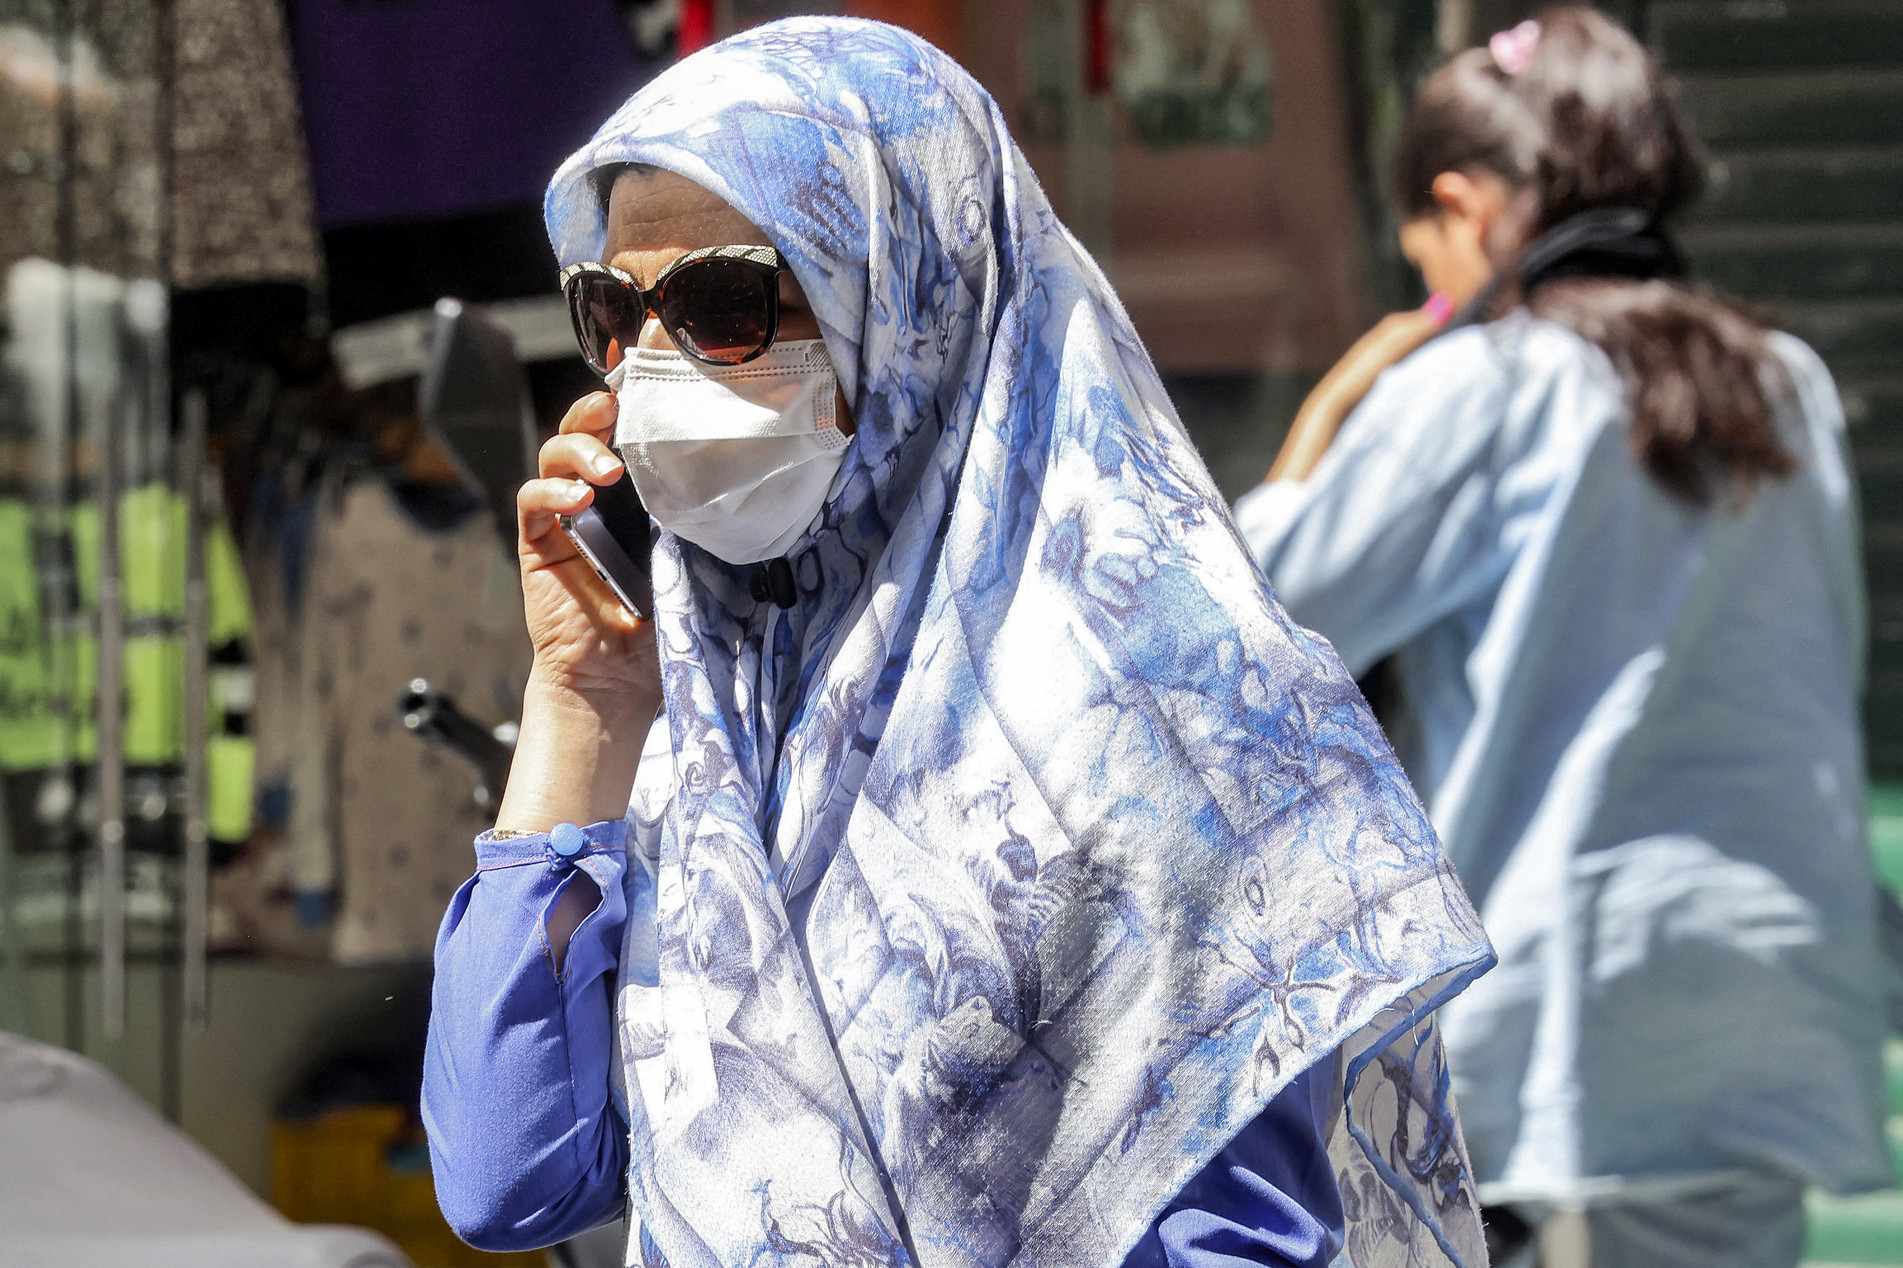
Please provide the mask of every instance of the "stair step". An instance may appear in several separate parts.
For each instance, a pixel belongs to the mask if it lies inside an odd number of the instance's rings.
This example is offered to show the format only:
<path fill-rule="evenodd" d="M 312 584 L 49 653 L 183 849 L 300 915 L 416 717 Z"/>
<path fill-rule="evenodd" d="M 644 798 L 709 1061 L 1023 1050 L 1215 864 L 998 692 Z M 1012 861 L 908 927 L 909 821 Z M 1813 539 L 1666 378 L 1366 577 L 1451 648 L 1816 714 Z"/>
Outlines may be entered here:
<path fill-rule="evenodd" d="M 1817 1193 L 1807 1195 L 1808 1234 L 1806 1248 L 1806 1260 L 1862 1264 L 1903 1264 L 1903 1191 L 1890 1190 L 1841 1199 Z"/>
<path fill-rule="evenodd" d="M 1798 144 L 1903 144 L 1903 68 L 1855 69 L 1680 75 L 1680 99 L 1701 140 L 1711 146 L 1757 147 Z"/>
<path fill-rule="evenodd" d="M 1655 45 L 1668 65 L 1679 71 L 1703 68 L 1903 65 L 1903 11 L 1891 0 L 1850 0 L 1844 3 L 1786 4 L 1771 0 L 1745 0 L 1741 3 L 1674 3 L 1667 0 L 1649 10 Z"/>
<path fill-rule="evenodd" d="M 1838 387 L 1853 446 L 1874 443 L 1903 443 L 1903 379 L 1852 375 L 1839 377 Z"/>
<path fill-rule="evenodd" d="M 1719 152 L 1711 165 L 1711 187 L 1692 211 L 1697 221 L 1790 220 L 1888 221 L 1903 211 L 1903 146 L 1821 147 Z"/>
<path fill-rule="evenodd" d="M 1697 278 L 1718 289 L 1750 299 L 1903 296 L 1903 222 L 1845 225 L 1693 225 L 1680 236 Z"/>
<path fill-rule="evenodd" d="M 1903 771 L 1903 673 L 1872 671 L 1867 682 L 1863 713 L 1867 759 L 1872 770 Z M 1896 889 L 1903 896 L 1903 885 Z"/>
<path fill-rule="evenodd" d="M 1830 365 L 1833 373 L 1843 378 L 1903 375 L 1903 298 L 1797 301 L 1778 302 L 1769 305 L 1780 324 L 1810 344 Z"/>
<path fill-rule="evenodd" d="M 1870 620 L 1872 639 L 1873 664 L 1880 669 L 1903 662 L 1903 585 L 1893 584 L 1871 588 Z M 1903 534 L 1893 526 L 1877 525 L 1865 532 L 1866 567 L 1874 573 L 1879 568 L 1888 570 L 1890 577 L 1903 572 L 1903 553 L 1884 540 Z"/>
<path fill-rule="evenodd" d="M 1859 483 L 1861 510 L 1866 524 L 1903 527 L 1903 450 L 1893 445 L 1870 442 L 1853 447 L 1853 458 Z"/>

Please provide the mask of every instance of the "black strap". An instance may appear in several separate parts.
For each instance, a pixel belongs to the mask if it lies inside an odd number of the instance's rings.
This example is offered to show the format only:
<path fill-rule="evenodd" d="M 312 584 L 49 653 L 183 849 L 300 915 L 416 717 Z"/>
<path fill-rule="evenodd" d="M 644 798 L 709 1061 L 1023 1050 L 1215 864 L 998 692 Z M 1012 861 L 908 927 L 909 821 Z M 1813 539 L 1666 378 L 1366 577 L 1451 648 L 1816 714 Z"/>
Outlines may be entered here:
<path fill-rule="evenodd" d="M 749 593 L 756 603 L 772 602 L 782 609 L 791 609 L 797 603 L 797 589 L 792 568 L 785 558 L 776 558 L 758 567 L 749 578 Z"/>
<path fill-rule="evenodd" d="M 1619 206 L 1590 209 L 1567 219 L 1528 245 L 1513 266 L 1499 274 L 1449 323 L 1447 329 L 1484 323 L 1497 317 L 1498 300 L 1507 287 L 1516 285 L 1522 298 L 1550 281 L 1579 278 L 1641 280 L 1684 277 L 1687 265 L 1672 238 L 1651 213 L 1639 208 Z"/>
<path fill-rule="evenodd" d="M 1519 259 L 1518 272 L 1522 293 L 1528 294 L 1544 283 L 1564 278 L 1612 278 L 1638 280 L 1685 276 L 1686 264 L 1669 234 L 1646 210 L 1630 207 L 1594 208 L 1565 220 L 1528 246 Z"/>

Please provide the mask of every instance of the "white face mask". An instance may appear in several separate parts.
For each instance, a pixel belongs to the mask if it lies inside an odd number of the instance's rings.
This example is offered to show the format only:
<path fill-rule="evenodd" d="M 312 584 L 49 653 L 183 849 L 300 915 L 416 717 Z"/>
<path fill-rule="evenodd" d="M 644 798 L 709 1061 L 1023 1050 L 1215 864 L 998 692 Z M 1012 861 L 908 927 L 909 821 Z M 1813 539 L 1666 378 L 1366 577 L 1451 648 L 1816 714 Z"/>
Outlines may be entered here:
<path fill-rule="evenodd" d="M 836 420 L 837 381 L 823 340 L 778 341 L 764 355 L 736 367 L 708 366 L 672 349 L 635 348 L 606 378 L 619 403 L 615 444 L 648 511 L 664 527 L 732 564 L 754 563 L 779 556 L 808 529 L 821 510 L 848 443 Z"/>

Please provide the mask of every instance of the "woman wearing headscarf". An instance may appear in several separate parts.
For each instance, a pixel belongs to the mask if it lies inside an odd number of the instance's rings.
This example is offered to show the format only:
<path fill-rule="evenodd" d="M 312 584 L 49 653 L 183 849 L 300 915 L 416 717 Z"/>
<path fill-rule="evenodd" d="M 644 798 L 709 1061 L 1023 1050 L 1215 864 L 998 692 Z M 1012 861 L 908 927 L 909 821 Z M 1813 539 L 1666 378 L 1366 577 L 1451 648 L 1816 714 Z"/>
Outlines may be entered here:
<path fill-rule="evenodd" d="M 1273 604 L 1109 286 L 1052 213 L 990 98 L 954 63 L 910 34 L 869 22 L 800 18 L 758 29 L 682 61 L 640 92 L 552 180 L 546 214 L 587 353 L 613 391 L 578 402 L 521 498 L 524 587 L 537 658 L 506 798 L 441 929 L 424 1101 L 440 1201 L 463 1236 L 489 1247 L 540 1245 L 628 1212 L 631 1262 L 689 1268 L 750 1264 L 991 1265 L 1483 1264 L 1479 1223 L 1432 1017 L 1488 963 L 1488 947 L 1400 771 L 1342 666 Z M 625 465 L 656 520 L 652 628 L 617 608 L 557 527 Z"/>
<path fill-rule="evenodd" d="M 1392 655 L 1405 705 L 1396 743 L 1500 953 L 1502 966 L 1447 1009 L 1448 1052 L 1484 1198 L 1538 1225 L 1567 1212 L 1548 1232 L 1596 1266 L 1794 1265 L 1802 1255 L 1804 1182 L 1844 1192 L 1888 1183 L 1878 1112 L 1880 1019 L 1858 709 L 1864 629 L 1856 512 L 1837 394 L 1816 354 L 1736 304 L 1691 283 L 1663 222 L 1697 193 L 1699 158 L 1658 68 L 1630 36 L 1591 9 L 1557 9 L 1452 60 L 1425 83 L 1402 130 L 1396 166 L 1405 250 L 1463 314 L 1428 343 L 1433 312 L 1388 323 L 1331 380 L 1339 387 L 1389 364 L 1354 412 L 1312 410 L 1271 480 L 1237 504 L 1238 522 L 1291 616 L 1329 639 L 1353 672 Z"/>

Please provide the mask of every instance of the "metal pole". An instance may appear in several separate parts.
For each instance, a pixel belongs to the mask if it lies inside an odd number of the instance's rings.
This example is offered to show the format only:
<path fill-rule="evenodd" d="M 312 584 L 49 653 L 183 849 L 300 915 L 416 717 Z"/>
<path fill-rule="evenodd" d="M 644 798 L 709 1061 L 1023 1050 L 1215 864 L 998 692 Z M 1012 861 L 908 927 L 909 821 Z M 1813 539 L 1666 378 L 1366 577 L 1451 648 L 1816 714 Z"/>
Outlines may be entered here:
<path fill-rule="evenodd" d="M 0 812 L 0 1028 L 22 1034 L 26 1029 L 26 1009 L 23 947 L 16 908 L 18 900 L 14 893 L 12 878 L 17 865 L 11 840 L 7 815 Z"/>
<path fill-rule="evenodd" d="M 181 482 L 187 503 L 184 653 L 184 759 L 185 795 L 183 903 L 182 993 L 185 1026 L 201 1032 L 206 1024 L 209 865 L 208 808 L 208 599 L 205 552 L 205 509 L 207 404 L 204 388 L 191 388 L 182 397 Z"/>
<path fill-rule="evenodd" d="M 152 451 L 161 454 L 171 435 L 172 392 L 170 347 L 171 289 L 176 281 L 176 227 L 177 139 L 175 105 L 178 62 L 178 15 L 175 0 L 159 0 L 154 9 L 159 89 L 156 125 L 160 173 L 157 248 L 153 273 L 163 300 L 163 318 L 149 344 L 148 398 L 150 405 L 146 433 Z M 168 920 L 168 932 L 177 931 L 180 991 L 183 1006 L 176 1010 L 162 1003 L 162 1110 L 174 1122 L 181 1120 L 183 1047 L 180 1021 L 196 1028 L 203 1025 L 203 934 L 197 940 L 201 1007 L 195 1024 L 191 1019 L 193 944 L 188 941 L 189 913 Z M 188 638 L 186 676 L 186 762 L 192 759 L 194 736 L 203 734 L 202 711 L 198 731 L 189 729 L 193 699 L 202 710 L 205 697 L 202 675 L 196 696 L 192 688 L 192 646 Z M 188 504 L 188 547 L 197 526 L 198 496 L 195 481 L 186 485 Z M 167 887 L 172 895 L 183 892 L 181 906 L 190 904 L 193 874 L 187 843 L 184 885 Z M 201 409 L 200 442 L 187 451 L 195 456 L 203 452 L 203 414 Z M 186 620 L 190 621 L 190 592 L 188 587 Z M 170 984 L 161 972 L 161 989 Z M 150 478 L 155 462 L 142 476 Z M 202 559 L 197 575 L 203 577 Z"/>
<path fill-rule="evenodd" d="M 76 579 L 70 533 L 68 490 L 80 430 L 77 363 L 77 197 L 73 175 L 77 166 L 77 112 L 74 83 L 77 45 L 75 0 L 60 0 L 54 15 L 59 74 L 58 89 L 59 160 L 55 180 L 58 263 L 65 269 L 61 340 L 61 372 L 65 378 L 56 411 L 42 433 L 36 546 L 39 550 L 49 649 L 49 669 L 59 720 L 61 750 L 56 777 L 69 795 L 53 830 L 66 865 L 62 952 L 76 963 L 84 948 L 85 930 L 82 908 L 87 850 L 77 822 L 78 736 L 76 637 L 79 631 Z M 63 975 L 62 1021 L 65 1047 L 80 1051 L 86 1043 L 82 975 L 69 966 Z"/>
<path fill-rule="evenodd" d="M 1475 8 L 1474 0 L 1438 0 L 1436 8 L 1436 47 L 1441 56 L 1451 56 L 1464 50 L 1474 43 Z"/>
<path fill-rule="evenodd" d="M 126 936 L 125 774 L 123 736 L 124 677 L 123 664 L 125 621 L 123 600 L 120 513 L 123 462 L 120 409 L 106 411 L 98 493 L 100 504 L 100 547 L 98 608 L 97 731 L 98 735 L 100 974 L 102 1029 L 108 1039 L 118 1039 L 124 1031 Z"/>

